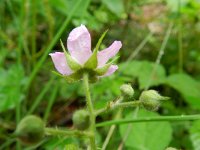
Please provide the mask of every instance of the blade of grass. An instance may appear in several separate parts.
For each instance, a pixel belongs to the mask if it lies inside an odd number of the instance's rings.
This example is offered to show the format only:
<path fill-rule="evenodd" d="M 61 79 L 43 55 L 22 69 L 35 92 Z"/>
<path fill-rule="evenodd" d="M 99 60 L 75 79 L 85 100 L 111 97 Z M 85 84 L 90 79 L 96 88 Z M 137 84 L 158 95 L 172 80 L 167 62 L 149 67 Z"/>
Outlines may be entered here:
<path fill-rule="evenodd" d="M 116 125 L 112 125 L 109 130 L 105 140 L 102 147 L 102 150 L 106 150 L 108 144 L 113 134 L 115 129 L 116 129 Z M 118 110 L 116 116 L 115 114 L 115 119 L 117 119 L 121 117 L 122 109 Z"/>
<path fill-rule="evenodd" d="M 3 143 L 0 147 L 0 150 L 5 150 L 7 148 L 8 150 L 8 146 L 15 142 L 15 139 L 8 139 L 7 141 Z"/>
<path fill-rule="evenodd" d="M 32 63 L 34 67 L 36 61 L 36 59 L 35 61 L 36 49 L 36 23 L 37 25 L 36 18 L 36 2 L 38 1 L 33 1 L 35 0 L 29 2 L 31 2 L 31 9 L 30 7 L 31 13 L 31 44 L 32 58 Z"/>
<path fill-rule="evenodd" d="M 125 136 L 123 136 L 123 140 L 122 138 L 121 142 L 118 147 L 118 150 L 122 150 L 123 148 L 124 143 L 128 137 L 130 132 L 131 132 L 132 128 L 132 124 L 129 124 L 127 129 L 125 133 Z M 132 118 L 135 119 L 137 119 L 138 115 L 138 112 L 140 108 L 138 107 L 136 108 L 134 109 L 136 110 L 134 110 Z"/>
<path fill-rule="evenodd" d="M 51 95 L 50 96 L 47 107 L 44 114 L 44 121 L 47 122 L 48 117 L 51 110 L 53 104 L 55 100 L 57 92 L 58 92 L 58 86 L 57 84 L 54 88 L 54 89 Z"/>
<path fill-rule="evenodd" d="M 173 24 L 174 23 L 170 23 L 170 24 L 167 30 L 163 41 L 161 47 L 159 51 L 159 53 L 156 59 L 154 67 L 150 76 L 149 82 L 148 83 L 145 88 L 146 91 L 149 87 L 152 81 L 152 79 L 158 66 L 160 63 L 161 59 L 164 54 L 164 51 L 166 47 L 168 41 L 172 30 Z"/>
<path fill-rule="evenodd" d="M 47 82 L 40 94 L 37 96 L 34 102 L 31 107 L 27 113 L 28 115 L 33 113 L 34 111 L 38 106 L 42 100 L 44 96 L 49 90 L 52 86 L 52 84 L 55 78 L 53 75 L 50 80 L 48 81 L 50 82 Z"/>
<path fill-rule="evenodd" d="M 128 58 L 127 61 L 130 61 L 138 55 L 138 54 L 149 40 L 152 36 L 153 34 L 151 31 L 144 39 L 136 48 L 133 52 Z"/>

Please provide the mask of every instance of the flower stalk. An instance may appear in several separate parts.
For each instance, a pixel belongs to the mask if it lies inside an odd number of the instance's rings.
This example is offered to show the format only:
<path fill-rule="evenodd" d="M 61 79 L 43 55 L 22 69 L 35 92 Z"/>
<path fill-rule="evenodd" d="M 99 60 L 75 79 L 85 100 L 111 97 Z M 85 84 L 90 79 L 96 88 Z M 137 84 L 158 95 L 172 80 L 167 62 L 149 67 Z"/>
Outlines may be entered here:
<path fill-rule="evenodd" d="M 105 113 L 112 110 L 120 108 L 131 107 L 136 107 L 141 105 L 141 101 L 137 100 L 137 101 L 126 102 L 122 102 L 121 104 L 121 102 L 123 99 L 122 95 L 116 102 L 112 102 L 108 103 L 105 107 L 96 111 L 95 115 L 97 116 L 103 113 Z"/>
<path fill-rule="evenodd" d="M 150 122 L 167 121 L 184 121 L 199 120 L 200 118 L 200 114 L 195 114 L 197 115 L 187 115 L 171 116 L 167 116 L 151 117 L 145 117 L 134 119 L 135 118 L 131 119 L 123 119 L 117 120 L 107 121 L 96 124 L 96 127 L 109 126 L 114 124 L 117 125 L 122 124 L 133 123 L 146 122 Z"/>
<path fill-rule="evenodd" d="M 86 99 L 87 108 L 90 114 L 90 127 L 89 129 L 92 135 L 91 137 L 90 135 L 90 144 L 91 150 L 96 150 L 95 139 L 96 122 L 95 120 L 96 120 L 95 112 L 93 106 L 90 93 L 89 84 L 88 74 L 86 73 L 84 73 L 83 76 L 84 87 L 85 91 Z"/>
<path fill-rule="evenodd" d="M 79 136 L 85 137 L 89 137 L 89 138 L 93 135 L 89 133 L 91 132 L 82 131 L 78 130 L 67 130 L 55 128 L 47 128 L 46 126 L 45 131 L 45 135 L 50 136 L 76 136 L 81 137 Z"/>

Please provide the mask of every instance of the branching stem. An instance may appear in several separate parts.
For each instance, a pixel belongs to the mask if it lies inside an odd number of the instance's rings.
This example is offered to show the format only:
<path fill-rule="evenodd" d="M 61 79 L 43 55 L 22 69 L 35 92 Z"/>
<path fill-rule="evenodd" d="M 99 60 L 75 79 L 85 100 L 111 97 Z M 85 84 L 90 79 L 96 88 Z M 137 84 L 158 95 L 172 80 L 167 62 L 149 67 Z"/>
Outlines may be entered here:
<path fill-rule="evenodd" d="M 129 107 L 136 107 L 140 105 L 141 103 L 139 100 L 135 101 L 128 102 L 124 102 L 120 103 L 119 101 L 121 101 L 122 97 L 120 97 L 116 102 L 112 102 L 108 103 L 105 107 L 96 111 L 95 115 L 97 116 L 108 111 L 109 111 L 120 108 Z"/>

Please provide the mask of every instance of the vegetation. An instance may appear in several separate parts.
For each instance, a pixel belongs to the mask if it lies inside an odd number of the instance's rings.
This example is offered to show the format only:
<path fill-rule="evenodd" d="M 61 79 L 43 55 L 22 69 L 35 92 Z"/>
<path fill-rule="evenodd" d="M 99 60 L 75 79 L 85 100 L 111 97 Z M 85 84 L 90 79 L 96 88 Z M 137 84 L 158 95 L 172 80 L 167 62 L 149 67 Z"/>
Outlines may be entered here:
<path fill-rule="evenodd" d="M 6 150 L 15 149 L 19 150 L 42 149 L 49 150 L 56 149 L 60 150 L 85 149 L 92 143 L 89 139 L 95 139 L 97 149 L 110 150 L 116 149 L 137 150 L 163 150 L 172 147 L 176 149 L 199 150 L 200 132 L 200 44 L 200 0 L 194 0 L 43 0 L 39 1 L 33 0 L 0 0 L 0 7 L 0 134 L 0 150 Z M 64 50 L 59 40 L 63 41 L 65 48 L 67 38 L 72 29 L 82 24 L 86 26 L 92 36 L 92 48 L 94 48 L 102 34 L 107 32 L 98 49 L 102 50 L 109 46 L 114 40 L 122 41 L 122 47 L 118 54 L 119 58 L 113 62 L 120 68 L 113 74 L 88 85 L 88 76 L 84 73 L 84 85 L 82 80 L 70 84 L 56 73 L 49 53 Z M 39 120 L 41 127 L 45 122 L 45 129 L 38 129 L 40 137 L 36 139 L 33 130 L 27 129 L 29 135 L 34 135 L 34 144 L 30 143 L 31 137 L 26 138 L 22 138 L 29 142 L 25 146 L 22 139 L 16 134 L 22 121 L 31 116 Z M 77 121 L 80 115 L 91 121 L 91 112 L 88 119 L 87 103 L 90 95 L 93 109 L 97 110 L 95 115 L 96 121 L 92 131 L 87 121 L 81 118 L 84 125 Z M 87 130 L 91 130 L 95 135 L 91 134 Z M 148 91 L 153 91 L 149 96 Z M 122 91 L 124 86 L 126 90 Z M 77 115 L 73 116 L 76 111 Z M 87 88 L 90 90 L 88 94 Z"/>

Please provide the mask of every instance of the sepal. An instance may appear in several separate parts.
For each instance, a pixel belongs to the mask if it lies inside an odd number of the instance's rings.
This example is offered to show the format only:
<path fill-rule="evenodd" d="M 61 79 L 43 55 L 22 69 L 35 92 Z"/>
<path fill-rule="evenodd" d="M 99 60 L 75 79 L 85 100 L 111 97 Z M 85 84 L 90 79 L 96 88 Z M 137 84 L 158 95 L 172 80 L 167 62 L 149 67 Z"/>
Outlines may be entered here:
<path fill-rule="evenodd" d="M 100 45 L 102 42 L 108 30 L 106 30 L 101 36 L 99 39 L 97 44 L 92 54 L 85 64 L 84 63 L 84 68 L 90 69 L 94 69 L 98 66 L 98 62 L 97 55 Z"/>
<path fill-rule="evenodd" d="M 62 41 L 60 39 L 61 46 L 65 55 L 67 62 L 67 63 L 69 66 L 73 71 L 77 71 L 81 69 L 82 67 L 80 64 L 69 55 L 64 46 Z"/>

